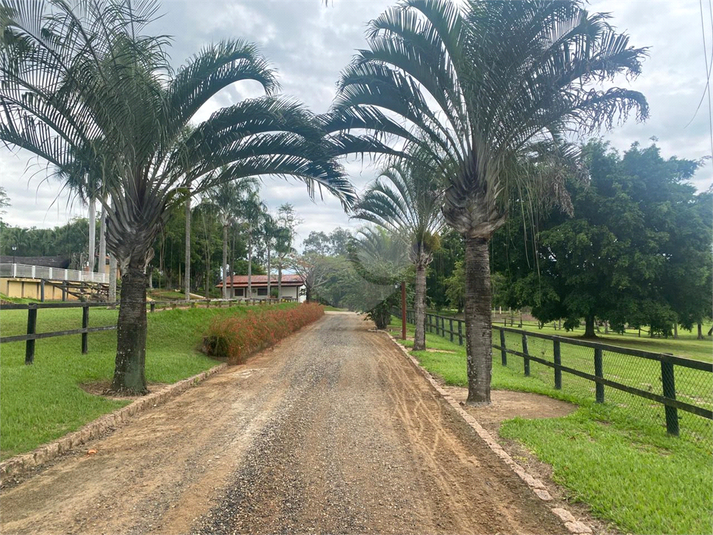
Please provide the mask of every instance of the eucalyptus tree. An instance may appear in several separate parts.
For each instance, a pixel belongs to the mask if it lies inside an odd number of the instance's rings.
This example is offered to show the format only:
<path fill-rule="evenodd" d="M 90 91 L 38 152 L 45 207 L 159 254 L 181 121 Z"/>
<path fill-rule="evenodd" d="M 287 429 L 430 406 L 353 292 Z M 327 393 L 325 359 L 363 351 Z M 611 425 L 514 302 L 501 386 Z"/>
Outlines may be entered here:
<path fill-rule="evenodd" d="M 234 181 L 222 181 L 217 185 L 208 191 L 207 199 L 216 209 L 223 233 L 223 246 L 222 269 L 223 278 L 222 295 L 224 299 L 228 299 L 228 290 L 227 283 L 229 275 L 228 270 L 228 232 L 229 228 L 239 216 L 243 202 L 249 191 L 253 191 L 257 186 L 257 179 L 253 177 L 241 177 Z M 234 266 L 230 266 L 230 271 L 234 270 Z"/>
<path fill-rule="evenodd" d="M 492 360 L 489 243 L 494 231 L 506 221 L 508 192 L 527 191 L 529 176 L 518 171 L 531 153 L 555 147 L 565 132 L 609 127 L 633 111 L 642 120 L 648 115 L 648 105 L 642 93 L 609 85 L 617 75 L 638 76 L 646 49 L 630 47 L 628 35 L 615 33 L 604 14 L 588 14 L 579 0 L 467 0 L 462 3 L 439 0 L 405 0 L 371 22 L 367 31 L 368 49 L 360 50 L 350 65 L 342 72 L 335 101 L 324 121 L 343 154 L 371 152 L 409 157 L 401 148 L 405 142 L 431 152 L 434 165 L 440 168 L 447 182 L 443 212 L 447 223 L 464 236 L 466 281 L 465 306 L 469 403 L 489 403 Z M 551 190 L 558 190 L 556 175 Z"/>
<path fill-rule="evenodd" d="M 159 5 L 154 1 L 4 0 L 0 15 L 0 107 L 0 137 L 6 144 L 26 149 L 61 170 L 71 169 L 76 158 L 91 173 L 103 174 L 108 198 L 100 200 L 107 213 L 107 248 L 120 262 L 122 274 L 121 306 L 117 326 L 117 351 L 112 390 L 145 394 L 146 312 L 146 268 L 153 254 L 152 243 L 173 211 L 189 195 L 200 194 L 229 177 L 212 172 L 227 165 L 230 180 L 246 176 L 291 176 L 305 181 L 311 194 L 320 186 L 333 193 L 348 207 L 355 197 L 339 166 L 326 157 L 323 133 L 313 115 L 297 102 L 273 95 L 278 88 L 275 72 L 254 45 L 236 39 L 205 46 L 175 73 L 169 65 L 167 37 L 146 35 L 146 26 L 155 18 Z M 253 80 L 262 86 L 267 96 L 246 100 L 219 110 L 184 136 L 185 128 L 206 102 L 223 88 L 243 80 Z"/>
<path fill-rule="evenodd" d="M 438 171 L 428 168 L 428 162 L 423 162 L 417 159 L 406 161 L 398 161 L 384 168 L 375 183 L 369 187 L 356 205 L 354 217 L 376 224 L 396 234 L 400 234 L 410 244 L 409 257 L 416 269 L 415 286 L 415 321 L 414 350 L 422 350 L 426 349 L 425 331 L 426 309 L 426 271 L 439 244 L 438 234 L 444 225 L 444 221 L 441 211 L 442 183 Z"/>

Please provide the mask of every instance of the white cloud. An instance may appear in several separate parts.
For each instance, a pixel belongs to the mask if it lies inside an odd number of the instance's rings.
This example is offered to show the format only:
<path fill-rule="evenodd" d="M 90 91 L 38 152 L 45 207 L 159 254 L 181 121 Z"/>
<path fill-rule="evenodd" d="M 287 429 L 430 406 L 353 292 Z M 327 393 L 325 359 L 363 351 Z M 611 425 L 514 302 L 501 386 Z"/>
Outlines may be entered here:
<path fill-rule="evenodd" d="M 397 0 L 335 0 L 327 6 L 320 0 L 164 0 L 162 9 L 164 16 L 153 24 L 150 31 L 173 35 L 172 59 L 176 68 L 209 42 L 230 38 L 239 38 L 256 43 L 275 67 L 284 93 L 303 102 L 317 113 L 326 112 L 335 92 L 335 84 L 341 70 L 351 59 L 356 49 L 365 47 L 364 31 L 368 22 Z M 651 108 L 651 118 L 646 124 L 636 124 L 633 120 L 605 135 L 617 149 L 624 150 L 635 140 L 647 145 L 651 136 L 656 136 L 663 155 L 698 159 L 711 153 L 706 101 L 688 127 L 704 88 L 705 76 L 699 7 L 697 0 L 592 0 L 588 6 L 589 11 L 611 11 L 611 23 L 630 34 L 632 45 L 651 47 L 641 76 L 628 86 L 645 93 Z M 4 218 L 10 224 L 44 227 L 60 225 L 82 212 L 77 201 L 69 210 L 65 198 L 58 199 L 60 188 L 56 181 L 43 182 L 42 164 L 33 164 L 26 170 L 28 159 L 25 153 L 15 154 L 0 147 L 0 183 L 8 190 L 12 204 Z M 359 223 L 350 221 L 334 198 L 310 201 L 301 182 L 266 179 L 261 193 L 273 211 L 284 202 L 293 202 L 303 223 L 297 228 L 303 239 L 313 230 L 330 231 L 337 226 L 355 228 Z M 197 115 L 196 120 L 201 120 L 220 107 L 260 94 L 257 84 L 236 84 L 217 95 Z M 367 160 L 350 160 L 345 166 L 359 192 L 375 176 L 374 166 Z M 695 183 L 701 191 L 713 182 L 713 167 L 710 163 L 698 172 Z M 707 34 L 707 44 L 711 47 L 713 36 Z"/>

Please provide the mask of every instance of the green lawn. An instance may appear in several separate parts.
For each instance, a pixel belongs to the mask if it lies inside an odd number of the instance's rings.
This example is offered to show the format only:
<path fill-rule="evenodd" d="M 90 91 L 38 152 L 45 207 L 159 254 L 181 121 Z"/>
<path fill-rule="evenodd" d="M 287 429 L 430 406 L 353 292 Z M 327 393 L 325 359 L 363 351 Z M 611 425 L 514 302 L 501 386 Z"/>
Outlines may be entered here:
<path fill-rule="evenodd" d="M 713 460 L 711 454 L 711 434 L 706 435 L 707 441 L 692 436 L 677 438 L 668 436 L 662 423 L 662 409 L 646 407 L 650 413 L 661 412 L 658 420 L 633 412 L 607 388 L 608 401 L 604 405 L 593 403 L 593 394 L 575 385 L 568 375 L 563 375 L 563 391 L 554 390 L 551 381 L 551 369 L 545 376 L 537 372 L 533 364 L 533 376 L 525 377 L 522 372 L 522 360 L 511 357 L 512 366 L 501 366 L 498 351 L 494 357 L 492 388 L 534 392 L 576 403 L 580 407 L 575 413 L 563 418 L 528 420 L 516 418 L 502 424 L 501 436 L 520 441 L 539 458 L 553 467 L 553 479 L 568 489 L 571 499 L 589 504 L 594 514 L 605 520 L 614 522 L 622 531 L 634 533 L 676 534 L 709 533 L 713 531 L 711 508 L 713 501 Z M 413 352 L 423 366 L 452 385 L 467 386 L 465 348 L 432 334 L 427 334 L 428 348 L 454 351 L 450 353 Z M 391 329 L 400 332 L 400 322 L 394 321 Z M 413 337 L 413 326 L 409 325 L 409 334 Z"/>
<path fill-rule="evenodd" d="M 86 393 L 79 387 L 81 383 L 110 380 L 113 372 L 116 343 L 116 331 L 89 334 L 89 354 L 81 355 L 81 336 L 77 335 L 37 340 L 33 366 L 24 365 L 25 343 L 0 344 L 0 456 L 4 458 L 31 450 L 40 445 L 77 429 L 88 422 L 129 402 L 113 401 Z M 215 366 L 217 362 L 197 352 L 204 329 L 212 318 L 221 315 L 249 313 L 250 307 L 169 310 L 148 314 L 148 335 L 146 373 L 148 382 L 172 383 Z M 81 326 L 81 309 L 38 309 L 37 332 L 77 329 Z M 3 336 L 25 333 L 27 312 L 23 310 L 0 310 L 0 327 Z M 118 311 L 91 307 L 90 312 L 90 327 L 115 324 Z M 278 307 L 289 307 L 295 305 L 283 304 Z"/>

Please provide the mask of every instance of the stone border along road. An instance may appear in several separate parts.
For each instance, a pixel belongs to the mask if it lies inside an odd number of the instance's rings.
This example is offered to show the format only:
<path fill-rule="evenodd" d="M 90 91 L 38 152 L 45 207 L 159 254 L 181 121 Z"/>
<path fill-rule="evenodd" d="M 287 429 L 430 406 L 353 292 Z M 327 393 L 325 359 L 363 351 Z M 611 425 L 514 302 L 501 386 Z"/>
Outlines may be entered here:
<path fill-rule="evenodd" d="M 512 458 L 488 432 L 468 412 L 464 410 L 456 400 L 442 388 L 434 378 L 402 344 L 390 333 L 383 331 L 397 345 L 409 360 L 424 376 L 439 393 L 477 433 L 496 455 L 502 459 L 531 489 L 542 501 L 552 501 L 551 496 L 542 482 L 528 473 L 518 464 Z M 576 519 L 572 513 L 563 507 L 552 507 L 552 512 L 560 518 L 571 533 L 577 535 L 591 534 L 592 530 L 588 525 Z"/>
<path fill-rule="evenodd" d="M 381 333 L 368 332 L 368 324 L 355 314 L 327 314 L 324 318 L 249 360 L 245 365 L 228 368 L 160 405 L 138 414 L 112 432 L 85 445 L 96 453 L 70 452 L 22 481 L 1 490 L 0 533 L 118 533 L 127 534 L 194 533 L 569 533 L 563 522 L 508 466 Z"/>

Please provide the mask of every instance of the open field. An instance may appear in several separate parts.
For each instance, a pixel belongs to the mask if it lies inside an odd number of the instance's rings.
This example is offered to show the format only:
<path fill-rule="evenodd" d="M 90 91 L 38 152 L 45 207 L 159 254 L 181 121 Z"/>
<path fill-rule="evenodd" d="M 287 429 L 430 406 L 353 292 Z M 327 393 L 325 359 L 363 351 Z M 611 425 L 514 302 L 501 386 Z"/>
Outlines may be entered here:
<path fill-rule="evenodd" d="M 553 480 L 568 489 L 572 500 L 587 503 L 598 517 L 615 523 L 623 532 L 644 533 L 710 533 L 713 529 L 710 505 L 713 495 L 713 464 L 711 460 L 710 432 L 706 442 L 666 436 L 662 410 L 659 425 L 647 418 L 637 419 L 638 414 L 620 406 L 619 400 L 601 405 L 594 403 L 593 384 L 589 383 L 592 393 L 576 388 L 567 388 L 567 382 L 575 378 L 563 373 L 564 390 L 558 391 L 553 388 L 550 369 L 545 375 L 538 374 L 533 362 L 531 378 L 522 374 L 522 360 L 510 355 L 508 366 L 501 366 L 497 351 L 494 356 L 492 388 L 533 392 L 575 403 L 580 407 L 574 414 L 561 418 L 531 420 L 515 419 L 504 423 L 500 430 L 501 436 L 521 442 L 541 460 L 553 467 Z M 465 348 L 432 334 L 427 334 L 428 348 L 449 352 L 413 352 L 423 366 L 450 385 L 467 386 Z M 392 321 L 391 330 L 400 333 L 400 321 Z M 612 389 L 606 389 L 608 401 L 615 399 Z M 409 336 L 413 337 L 413 325 L 408 325 Z M 407 340 L 405 345 L 412 345 L 412 340 Z"/>
<path fill-rule="evenodd" d="M 122 400 L 110 400 L 84 392 L 80 384 L 112 380 L 116 347 L 116 331 L 90 333 L 88 340 L 89 354 L 81 355 L 81 335 L 75 335 L 37 340 L 34 365 L 24 365 L 25 342 L 1 344 L 0 349 L 0 455 L 4 458 L 27 451 L 81 427 L 85 423 L 128 403 Z M 148 333 L 146 375 L 149 383 L 172 383 L 213 367 L 216 362 L 197 351 L 204 331 L 211 319 L 220 315 L 247 313 L 250 307 L 171 310 L 148 314 Z M 67 309 L 42 309 L 38 311 L 37 332 L 76 329 L 81 326 L 81 308 Z M 27 310 L 0 310 L 0 327 L 4 336 L 26 333 Z M 89 327 L 115 324 L 118 314 L 117 310 L 91 308 Z M 283 304 L 279 307 L 289 307 L 295 305 Z"/>

